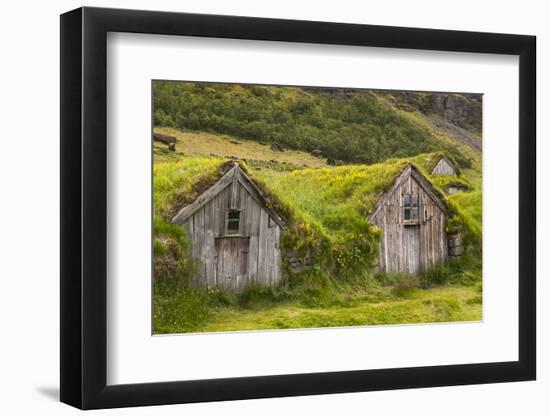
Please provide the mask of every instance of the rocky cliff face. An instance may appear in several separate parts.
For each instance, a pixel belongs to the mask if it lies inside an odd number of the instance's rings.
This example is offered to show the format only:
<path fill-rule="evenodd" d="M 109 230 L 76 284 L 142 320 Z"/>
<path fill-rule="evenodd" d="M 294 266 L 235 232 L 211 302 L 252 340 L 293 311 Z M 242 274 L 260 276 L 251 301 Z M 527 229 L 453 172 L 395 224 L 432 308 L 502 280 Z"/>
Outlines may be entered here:
<path fill-rule="evenodd" d="M 466 130 L 477 132 L 481 132 L 482 128 L 482 96 L 479 94 L 436 93 L 395 92 L 390 94 L 394 97 L 394 104 L 401 109 L 411 111 L 418 110 L 428 116 L 436 116 L 447 122 Z"/>
<path fill-rule="evenodd" d="M 348 100 L 359 94 L 365 96 L 381 95 L 390 101 L 394 105 L 402 110 L 411 111 L 419 111 L 425 115 L 432 118 L 436 117 L 443 121 L 465 130 L 478 134 L 482 129 L 482 94 L 455 93 L 423 92 L 417 92 L 381 90 L 362 90 L 339 88 L 331 88 L 301 87 L 304 91 L 330 97 L 335 99 Z"/>

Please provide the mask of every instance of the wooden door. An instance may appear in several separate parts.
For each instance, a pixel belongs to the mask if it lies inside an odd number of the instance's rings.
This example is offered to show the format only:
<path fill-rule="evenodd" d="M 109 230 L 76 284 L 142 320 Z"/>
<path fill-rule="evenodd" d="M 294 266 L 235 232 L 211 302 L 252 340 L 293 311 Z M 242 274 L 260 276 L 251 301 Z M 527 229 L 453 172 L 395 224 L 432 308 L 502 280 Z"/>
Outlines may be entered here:
<path fill-rule="evenodd" d="M 420 227 L 421 226 L 417 225 L 404 226 L 404 248 L 405 272 L 412 274 L 418 274 L 420 271 Z"/>
<path fill-rule="evenodd" d="M 237 290 L 245 287 L 248 281 L 248 258 L 250 239 L 249 237 L 224 237 L 215 239 L 216 257 L 216 285 L 223 288 L 233 289 Z"/>

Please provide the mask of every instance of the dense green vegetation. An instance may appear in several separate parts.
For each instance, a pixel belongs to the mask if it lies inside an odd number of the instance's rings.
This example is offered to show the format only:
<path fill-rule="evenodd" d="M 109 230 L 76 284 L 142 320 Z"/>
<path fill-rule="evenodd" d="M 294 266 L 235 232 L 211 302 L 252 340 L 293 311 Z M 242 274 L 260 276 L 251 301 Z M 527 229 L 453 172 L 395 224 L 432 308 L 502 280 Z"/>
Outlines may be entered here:
<path fill-rule="evenodd" d="M 365 90 L 352 92 L 333 89 L 303 89 L 288 87 L 278 87 L 156 81 L 153 85 L 154 109 L 154 122 L 156 126 L 173 127 L 184 130 L 197 130 L 225 134 L 266 144 L 275 142 L 289 148 L 307 151 L 320 150 L 325 157 L 346 162 L 371 164 L 395 157 L 405 157 L 444 149 L 451 154 L 464 166 L 471 166 L 471 158 L 463 153 L 459 145 L 442 139 L 428 127 L 403 114 L 383 98 L 383 94 L 376 94 Z"/>
<path fill-rule="evenodd" d="M 189 282 L 194 270 L 194 264 L 189 253 L 189 244 L 181 229 L 169 223 L 177 208 L 190 202 L 223 174 L 227 159 L 171 153 L 156 149 L 154 175 L 155 194 L 155 259 L 154 324 L 156 333 L 227 330 L 240 330 L 251 328 L 317 327 L 338 325 L 419 322 L 480 319 L 480 294 L 472 287 L 481 284 L 480 242 L 481 234 L 481 192 L 478 183 L 465 178 L 438 178 L 436 187 L 445 188 L 450 182 L 463 181 L 470 191 L 450 197 L 454 217 L 450 225 L 461 228 L 470 237 L 468 252 L 461 261 L 427 271 L 419 277 L 385 275 L 372 272 L 378 248 L 378 230 L 367 222 L 367 217 L 381 194 L 391 186 L 406 164 L 411 163 L 427 176 L 442 154 L 422 154 L 411 158 L 393 159 L 375 165 L 355 165 L 325 168 L 293 168 L 285 163 L 282 170 L 275 162 L 240 164 L 262 188 L 269 200 L 289 221 L 282 237 L 282 247 L 294 251 L 303 251 L 318 255 L 313 269 L 299 274 L 288 273 L 288 280 L 274 289 L 253 285 L 237 296 L 218 289 L 198 290 Z M 458 290 L 442 290 L 439 286 L 453 284 Z M 289 321 L 284 318 L 288 313 L 295 319 Z M 268 320 L 268 314 L 282 314 Z M 455 291 L 469 296 L 456 296 Z M 436 288 L 438 296 L 431 293 Z"/>

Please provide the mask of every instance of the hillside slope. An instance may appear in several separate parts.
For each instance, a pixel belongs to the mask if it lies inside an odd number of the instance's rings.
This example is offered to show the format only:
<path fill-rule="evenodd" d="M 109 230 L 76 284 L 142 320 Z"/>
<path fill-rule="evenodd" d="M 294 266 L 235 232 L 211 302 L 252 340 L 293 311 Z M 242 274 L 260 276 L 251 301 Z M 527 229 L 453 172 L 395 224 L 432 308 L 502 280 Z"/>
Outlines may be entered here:
<path fill-rule="evenodd" d="M 425 98 L 420 104 L 410 103 L 403 105 L 403 99 L 390 92 L 362 90 L 321 89 L 224 84 L 168 82 L 154 82 L 154 122 L 156 127 L 170 127 L 182 130 L 196 130 L 223 134 L 268 145 L 275 143 L 287 148 L 309 152 L 316 150 L 328 159 L 339 160 L 349 163 L 375 163 L 394 157 L 408 157 L 423 153 L 444 150 L 451 154 L 463 167 L 471 166 L 479 156 L 480 145 L 480 123 L 467 115 L 476 113 L 469 105 L 477 100 L 454 95 L 444 100 L 440 112 L 435 104 L 428 106 L 421 103 L 430 102 L 439 103 L 440 93 L 424 93 Z M 463 97 L 467 104 L 456 104 L 449 110 L 449 103 L 461 103 Z M 466 116 L 460 117 L 459 107 Z"/>
<path fill-rule="evenodd" d="M 299 167 L 321 167 L 327 165 L 325 158 L 316 157 L 307 152 L 288 149 L 282 151 L 275 151 L 271 149 L 270 145 L 248 140 L 243 140 L 232 136 L 205 132 L 191 131 L 182 131 L 177 129 L 164 127 L 154 128 L 154 132 L 172 136 L 176 138 L 176 150 L 186 154 L 199 155 L 204 155 L 216 157 L 227 157 L 233 159 L 260 161 L 268 162 L 276 160 L 279 164 L 289 164 Z M 155 146 L 162 150 L 166 146 L 155 142 Z"/>

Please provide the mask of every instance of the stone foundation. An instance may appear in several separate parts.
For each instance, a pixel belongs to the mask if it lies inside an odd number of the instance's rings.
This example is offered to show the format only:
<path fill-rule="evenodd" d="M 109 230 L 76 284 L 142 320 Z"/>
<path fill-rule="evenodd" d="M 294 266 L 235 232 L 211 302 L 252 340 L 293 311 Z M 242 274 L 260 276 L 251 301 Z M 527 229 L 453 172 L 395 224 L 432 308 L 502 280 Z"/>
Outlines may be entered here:
<path fill-rule="evenodd" d="M 289 268 L 292 272 L 297 273 L 302 272 L 308 270 L 312 268 L 314 263 L 313 258 L 310 254 L 301 255 L 295 252 L 288 251 L 283 254 L 283 261 Z"/>
<path fill-rule="evenodd" d="M 457 233 L 458 234 L 453 234 L 448 236 L 448 253 L 449 259 L 456 259 L 461 257 L 464 253 L 464 249 L 463 236 Z"/>

